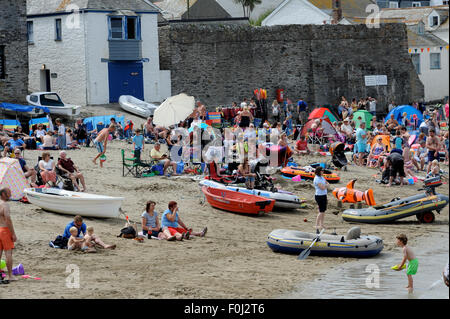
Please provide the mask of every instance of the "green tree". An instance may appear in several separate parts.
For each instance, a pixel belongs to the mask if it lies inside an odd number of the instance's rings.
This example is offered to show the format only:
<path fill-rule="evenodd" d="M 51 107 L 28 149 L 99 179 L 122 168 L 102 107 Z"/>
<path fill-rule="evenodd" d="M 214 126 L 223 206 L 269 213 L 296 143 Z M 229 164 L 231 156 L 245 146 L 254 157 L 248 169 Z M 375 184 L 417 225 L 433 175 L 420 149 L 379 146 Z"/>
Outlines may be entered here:
<path fill-rule="evenodd" d="M 243 9 L 244 15 L 244 17 L 249 17 L 252 11 L 254 10 L 255 6 L 261 4 L 262 0 L 232 0 L 237 4 L 241 4 Z"/>

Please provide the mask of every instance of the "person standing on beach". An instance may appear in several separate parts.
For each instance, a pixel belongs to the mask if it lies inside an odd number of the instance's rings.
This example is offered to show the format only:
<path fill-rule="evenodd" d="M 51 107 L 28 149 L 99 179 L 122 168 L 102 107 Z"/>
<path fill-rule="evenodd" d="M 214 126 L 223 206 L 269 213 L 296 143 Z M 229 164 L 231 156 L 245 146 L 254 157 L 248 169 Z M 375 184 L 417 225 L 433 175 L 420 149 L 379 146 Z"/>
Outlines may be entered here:
<path fill-rule="evenodd" d="M 401 247 L 403 252 L 403 258 L 401 264 L 396 267 L 396 270 L 400 271 L 407 260 L 408 260 L 407 272 L 406 272 L 408 280 L 408 284 L 407 288 L 409 293 L 413 293 L 413 280 L 412 276 L 416 274 L 419 266 L 418 260 L 415 255 L 411 248 L 407 246 L 408 239 L 405 234 L 401 234 L 396 237 L 397 241 L 397 246 Z"/>
<path fill-rule="evenodd" d="M 17 239 L 12 222 L 10 215 L 10 211 L 8 202 L 11 196 L 11 192 L 10 189 L 5 187 L 6 188 L 0 188 L 0 260 L 2 256 L 4 250 L 5 251 L 6 261 L 8 273 L 8 282 L 3 281 L 3 283 L 8 283 L 18 279 L 13 276 L 12 270 L 12 266 L 13 262 L 12 257 L 12 249 L 14 249 L 14 243 Z"/>
<path fill-rule="evenodd" d="M 109 134 L 114 132 L 115 130 L 115 126 L 114 124 L 110 124 L 108 128 L 105 128 L 101 130 L 94 141 L 94 145 L 95 145 L 98 151 L 98 152 L 97 156 L 93 159 L 93 164 L 97 165 L 96 161 L 98 158 L 106 153 L 106 148 L 108 140 Z M 101 160 L 100 162 L 100 166 L 102 169 L 103 165 L 103 163 Z"/>
<path fill-rule="evenodd" d="M 316 221 L 316 233 L 318 234 L 320 233 L 319 229 L 324 229 L 324 218 L 327 207 L 327 189 L 328 183 L 323 176 L 323 168 L 320 166 L 315 169 L 315 177 L 313 182 L 315 189 L 315 199 L 318 205 L 318 215 Z"/>

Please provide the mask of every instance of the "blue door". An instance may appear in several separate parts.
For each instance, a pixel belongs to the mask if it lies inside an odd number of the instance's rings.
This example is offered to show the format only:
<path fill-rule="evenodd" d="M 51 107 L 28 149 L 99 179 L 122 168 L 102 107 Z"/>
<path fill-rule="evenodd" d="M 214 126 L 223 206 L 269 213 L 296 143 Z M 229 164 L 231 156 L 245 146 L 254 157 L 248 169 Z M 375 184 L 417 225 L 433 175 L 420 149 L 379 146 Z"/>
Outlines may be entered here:
<path fill-rule="evenodd" d="M 143 66 L 142 62 L 108 62 L 109 86 L 109 99 L 110 103 L 118 102 L 120 95 L 131 95 L 139 99 L 144 100 L 143 77 Z"/>

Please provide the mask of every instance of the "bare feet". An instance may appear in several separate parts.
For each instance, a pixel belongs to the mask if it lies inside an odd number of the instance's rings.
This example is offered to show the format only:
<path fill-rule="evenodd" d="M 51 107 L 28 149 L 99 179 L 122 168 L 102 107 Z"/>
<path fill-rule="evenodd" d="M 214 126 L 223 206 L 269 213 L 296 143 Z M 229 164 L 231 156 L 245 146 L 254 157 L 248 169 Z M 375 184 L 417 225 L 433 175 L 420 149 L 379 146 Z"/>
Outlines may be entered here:
<path fill-rule="evenodd" d="M 116 247 L 116 245 L 108 245 L 104 248 L 106 249 L 110 249 L 114 250 Z"/>
<path fill-rule="evenodd" d="M 96 166 L 97 164 L 95 159 L 94 159 L 92 161 Z"/>
<path fill-rule="evenodd" d="M 8 279 L 11 283 L 11 281 L 16 281 L 19 279 L 13 275 L 14 276 L 8 277 L 7 281 Z"/>
<path fill-rule="evenodd" d="M 206 235 L 207 231 L 207 227 L 205 227 L 202 231 L 200 236 L 203 237 Z"/>

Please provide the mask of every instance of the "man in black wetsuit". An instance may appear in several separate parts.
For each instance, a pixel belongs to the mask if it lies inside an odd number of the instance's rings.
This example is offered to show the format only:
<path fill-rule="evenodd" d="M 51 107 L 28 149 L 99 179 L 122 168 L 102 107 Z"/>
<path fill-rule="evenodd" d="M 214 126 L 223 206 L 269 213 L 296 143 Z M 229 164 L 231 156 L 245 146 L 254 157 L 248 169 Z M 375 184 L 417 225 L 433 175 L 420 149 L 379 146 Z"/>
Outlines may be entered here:
<path fill-rule="evenodd" d="M 400 178 L 400 185 L 404 185 L 404 177 L 406 177 L 406 175 L 404 169 L 404 160 L 402 155 L 397 152 L 391 152 L 387 157 L 386 159 L 390 167 L 390 171 L 388 187 L 392 186 L 392 183 L 398 174 Z"/>

